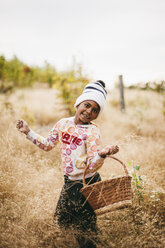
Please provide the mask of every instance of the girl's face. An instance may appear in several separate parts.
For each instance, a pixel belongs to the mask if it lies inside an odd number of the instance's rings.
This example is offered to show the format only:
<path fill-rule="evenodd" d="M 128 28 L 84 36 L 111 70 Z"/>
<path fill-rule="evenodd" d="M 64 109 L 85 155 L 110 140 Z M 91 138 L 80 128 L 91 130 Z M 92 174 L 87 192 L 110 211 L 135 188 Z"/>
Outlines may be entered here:
<path fill-rule="evenodd" d="M 97 118 L 100 111 L 100 108 L 98 104 L 94 101 L 90 100 L 87 100 L 83 102 L 78 105 L 76 109 L 75 120 L 75 124 L 88 124 L 93 120 Z"/>

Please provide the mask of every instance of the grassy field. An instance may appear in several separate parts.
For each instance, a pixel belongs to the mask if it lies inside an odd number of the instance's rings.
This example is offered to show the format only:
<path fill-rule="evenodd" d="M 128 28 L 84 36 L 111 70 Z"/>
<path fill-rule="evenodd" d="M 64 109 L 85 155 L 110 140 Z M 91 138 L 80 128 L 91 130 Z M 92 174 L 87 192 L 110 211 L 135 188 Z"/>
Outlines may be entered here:
<path fill-rule="evenodd" d="M 57 96 L 55 90 L 44 88 L 42 89 L 34 89 L 18 90 L 10 95 L 0 95 L 0 181 L 1 203 L 0 208 L 1 212 L 0 219 L 0 247 L 6 248 L 25 247 L 36 248 L 41 247 L 74 248 L 78 247 L 71 232 L 67 233 L 62 232 L 54 222 L 53 217 L 56 205 L 63 182 L 63 173 L 62 173 L 59 147 L 47 153 L 39 149 L 27 140 L 24 135 L 19 133 L 15 127 L 17 119 L 22 118 L 28 121 L 32 129 L 44 136 L 46 136 L 54 123 L 62 117 L 67 115 L 65 110 Z M 128 165 L 129 173 L 135 176 L 137 180 L 133 185 L 134 193 L 134 197 L 131 208 L 108 213 L 98 217 L 98 225 L 101 231 L 100 239 L 98 243 L 99 248 L 105 247 L 126 248 L 140 247 L 151 248 L 161 248 L 165 247 L 165 222 L 164 218 L 165 214 L 164 202 L 165 196 L 165 132 L 164 99 L 163 95 L 150 91 L 126 90 L 125 94 L 126 106 L 126 112 L 121 114 L 118 100 L 119 96 L 117 91 L 113 90 L 109 95 L 104 113 L 99 118 L 97 122 L 100 127 L 102 138 L 102 145 L 110 144 L 119 145 L 120 151 L 116 156 Z M 122 168 L 116 163 L 107 158 L 104 165 L 99 171 L 103 179 L 107 179 L 113 176 L 123 174 Z"/>

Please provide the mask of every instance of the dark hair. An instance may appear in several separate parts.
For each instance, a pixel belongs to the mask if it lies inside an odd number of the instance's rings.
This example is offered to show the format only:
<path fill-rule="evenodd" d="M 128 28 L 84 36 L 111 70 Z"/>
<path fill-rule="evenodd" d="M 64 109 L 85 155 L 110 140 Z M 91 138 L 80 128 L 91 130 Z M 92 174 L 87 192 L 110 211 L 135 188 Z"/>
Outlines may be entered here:
<path fill-rule="evenodd" d="M 97 82 L 99 82 L 105 89 L 105 83 L 101 80 L 97 80 Z"/>

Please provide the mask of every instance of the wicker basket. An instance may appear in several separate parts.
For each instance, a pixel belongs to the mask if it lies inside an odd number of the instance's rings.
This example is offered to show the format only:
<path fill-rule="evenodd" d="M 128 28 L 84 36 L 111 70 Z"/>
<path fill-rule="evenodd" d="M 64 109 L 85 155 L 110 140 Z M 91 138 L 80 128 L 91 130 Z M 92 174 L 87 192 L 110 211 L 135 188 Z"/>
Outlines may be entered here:
<path fill-rule="evenodd" d="M 132 195 L 131 188 L 131 181 L 132 177 L 128 175 L 128 171 L 125 164 L 117 158 L 113 156 L 108 156 L 113 159 L 114 159 L 120 163 L 123 167 L 126 175 L 99 182 L 89 185 L 88 186 L 85 182 L 85 175 L 88 167 L 84 170 L 83 181 L 83 187 L 81 190 L 82 193 L 95 211 L 97 215 L 98 215 L 111 211 L 127 207 L 131 204 Z"/>

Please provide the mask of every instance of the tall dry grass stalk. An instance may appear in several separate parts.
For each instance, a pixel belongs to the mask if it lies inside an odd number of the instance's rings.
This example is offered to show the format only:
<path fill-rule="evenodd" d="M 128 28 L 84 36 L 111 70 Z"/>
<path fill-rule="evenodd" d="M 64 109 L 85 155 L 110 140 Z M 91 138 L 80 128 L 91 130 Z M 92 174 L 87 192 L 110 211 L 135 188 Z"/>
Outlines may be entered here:
<path fill-rule="evenodd" d="M 0 174 L 1 202 L 0 209 L 1 213 L 0 218 L 1 228 L 0 247 L 6 248 L 23 247 L 56 247 L 60 248 L 78 247 L 71 230 L 68 232 L 61 231 L 53 219 L 54 212 L 63 182 L 59 146 L 47 153 L 39 149 L 27 140 L 24 135 L 19 133 L 15 128 L 16 120 L 24 114 L 26 118 L 30 120 L 34 130 L 45 136 L 56 121 L 64 115 L 63 108 L 59 112 L 60 103 L 55 100 L 55 94 L 53 90 L 48 89 L 36 90 L 30 90 L 18 91 L 9 97 L 0 96 Z M 118 144 L 120 147 L 120 152 L 116 156 L 122 160 L 127 164 L 131 161 L 132 165 L 139 164 L 141 168 L 139 173 L 142 174 L 145 190 L 144 201 L 139 205 L 135 199 L 131 208 L 108 213 L 98 218 L 98 225 L 101 232 L 98 243 L 98 247 L 119 247 L 123 248 L 142 247 L 150 247 L 161 248 L 165 247 L 164 238 L 164 197 L 165 189 L 164 166 L 165 162 L 164 149 L 165 142 L 164 117 L 161 111 L 162 106 L 163 96 L 152 92 L 130 91 L 126 91 L 126 114 L 121 113 L 117 103 L 118 93 L 114 91 L 110 95 L 110 99 L 107 103 L 104 115 L 98 119 L 102 135 L 102 144 Z M 107 179 L 112 175 L 118 175 L 123 173 L 119 165 L 107 159 L 106 160 L 104 166 L 100 169 L 100 173 L 103 179 Z M 27 111 L 22 110 L 26 105 Z M 132 169 L 131 165 L 128 169 Z"/>
<path fill-rule="evenodd" d="M 119 105 L 114 107 L 111 101 L 117 102 L 119 98 L 118 94 L 119 93 L 115 91 L 110 94 L 110 99 L 106 106 L 105 114 L 103 120 L 100 118 L 99 122 L 101 127 L 102 138 L 103 144 L 118 144 L 120 147 L 120 152 L 118 155 L 121 159 L 127 163 L 132 160 L 136 164 L 140 164 L 141 166 L 142 173 L 144 173 L 153 186 L 165 193 L 165 182 L 164 178 L 165 172 L 165 167 L 164 169 L 165 161 L 164 150 L 165 144 L 165 117 L 162 112 L 163 102 L 164 96 L 153 92 L 142 91 L 132 90 L 127 90 L 125 95 L 126 105 L 126 113 L 124 114 L 120 112 Z M 105 167 L 108 168 L 110 162 L 107 158 Z M 102 168 L 104 174 L 104 169 L 106 168 Z"/>

